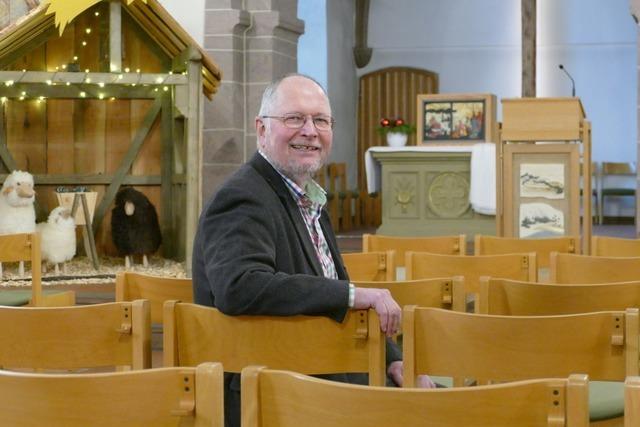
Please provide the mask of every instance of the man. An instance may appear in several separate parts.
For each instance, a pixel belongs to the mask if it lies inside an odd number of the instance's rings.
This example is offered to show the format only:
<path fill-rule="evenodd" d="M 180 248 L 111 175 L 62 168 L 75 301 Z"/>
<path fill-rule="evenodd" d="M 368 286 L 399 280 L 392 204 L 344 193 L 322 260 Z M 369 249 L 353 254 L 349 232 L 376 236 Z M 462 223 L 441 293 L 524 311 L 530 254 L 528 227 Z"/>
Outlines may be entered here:
<path fill-rule="evenodd" d="M 401 310 L 388 291 L 379 289 L 357 288 L 350 284 L 327 215 L 322 208 L 327 199 L 324 192 L 311 178 L 325 163 L 331 150 L 333 120 L 328 98 L 320 85 L 308 77 L 300 75 L 289 75 L 275 82 L 265 90 L 259 114 L 255 121 L 259 151 L 222 186 L 203 211 L 194 243 L 193 260 L 194 299 L 196 303 L 215 307 L 229 315 L 324 315 L 338 322 L 343 320 L 348 310 L 374 308 L 380 317 L 381 328 L 389 337 L 399 330 Z M 239 375 L 225 375 L 225 417 L 231 426 L 239 422 Z M 399 350 L 394 346 L 387 351 L 388 375 L 398 385 L 402 384 L 402 364 Z M 343 375 L 332 379 L 351 382 L 351 377 Z M 422 385 L 434 386 L 427 377 Z"/>

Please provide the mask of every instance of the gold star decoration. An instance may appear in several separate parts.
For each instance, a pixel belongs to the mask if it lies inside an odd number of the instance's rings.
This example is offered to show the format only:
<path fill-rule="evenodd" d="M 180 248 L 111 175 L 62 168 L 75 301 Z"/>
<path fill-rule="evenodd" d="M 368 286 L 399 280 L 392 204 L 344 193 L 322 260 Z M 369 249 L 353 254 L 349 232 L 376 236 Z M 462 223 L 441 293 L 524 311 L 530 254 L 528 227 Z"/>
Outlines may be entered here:
<path fill-rule="evenodd" d="M 46 14 L 55 14 L 55 24 L 59 29 L 59 34 L 62 35 L 65 27 L 74 19 L 83 12 L 102 0 L 45 0 L 44 3 L 49 5 Z M 126 0 L 127 5 L 137 1 L 147 2 L 147 0 Z"/>

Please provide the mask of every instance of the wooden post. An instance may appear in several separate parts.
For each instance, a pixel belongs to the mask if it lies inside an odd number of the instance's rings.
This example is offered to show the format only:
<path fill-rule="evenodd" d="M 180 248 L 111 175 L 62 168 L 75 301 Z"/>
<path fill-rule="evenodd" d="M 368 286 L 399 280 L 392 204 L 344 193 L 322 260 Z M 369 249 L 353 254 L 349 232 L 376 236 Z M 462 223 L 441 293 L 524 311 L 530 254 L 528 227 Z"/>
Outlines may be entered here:
<path fill-rule="evenodd" d="M 522 20 L 522 97 L 536 97 L 536 42 L 537 38 L 536 31 L 536 10 L 537 12 L 536 0 L 521 0 Z"/>
<path fill-rule="evenodd" d="M 121 15 L 122 7 L 120 0 L 116 1 L 111 1 L 109 4 L 109 25 L 110 29 L 109 34 L 109 54 L 110 72 L 120 72 L 122 68 L 122 19 Z"/>
<path fill-rule="evenodd" d="M 176 256 L 174 243 L 175 239 L 173 232 L 173 221 L 174 215 L 173 208 L 174 204 L 173 199 L 173 177 L 174 173 L 173 162 L 173 120 L 172 109 L 173 91 L 163 96 L 162 101 L 161 120 L 162 162 L 161 176 L 162 214 L 161 228 L 163 239 L 163 255 L 167 258 Z"/>
<path fill-rule="evenodd" d="M 190 276 L 191 273 L 191 262 L 193 250 L 193 244 L 202 202 L 201 184 L 202 158 L 202 127 L 201 129 L 203 104 L 202 83 L 202 55 L 194 48 L 190 46 L 189 51 L 187 68 L 188 80 L 188 101 L 187 124 L 185 130 L 187 167 L 186 172 L 186 196 L 187 204 L 186 208 L 185 235 L 185 269 Z"/>

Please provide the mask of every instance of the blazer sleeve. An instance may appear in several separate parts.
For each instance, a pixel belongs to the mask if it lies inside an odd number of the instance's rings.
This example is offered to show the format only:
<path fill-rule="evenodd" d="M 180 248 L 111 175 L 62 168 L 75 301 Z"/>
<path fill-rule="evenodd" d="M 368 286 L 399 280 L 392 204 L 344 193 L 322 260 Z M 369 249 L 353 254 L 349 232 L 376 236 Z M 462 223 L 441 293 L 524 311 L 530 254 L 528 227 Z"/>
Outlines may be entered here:
<path fill-rule="evenodd" d="M 194 250 L 201 251 L 206 279 L 193 284 L 197 288 L 207 286 L 213 295 L 215 306 L 224 313 L 232 315 L 248 314 L 261 315 L 323 315 L 342 322 L 348 310 L 348 282 L 344 280 L 334 280 L 312 274 L 312 270 L 300 272 L 303 261 L 294 257 L 303 257 L 303 253 L 296 253 L 297 242 L 291 242 L 291 237 L 296 231 L 286 229 L 287 219 L 282 217 L 287 214 L 276 196 L 270 189 L 247 185 L 241 186 L 221 187 L 214 200 L 206 209 L 200 222 Z M 289 238 L 283 235 L 289 232 Z"/>

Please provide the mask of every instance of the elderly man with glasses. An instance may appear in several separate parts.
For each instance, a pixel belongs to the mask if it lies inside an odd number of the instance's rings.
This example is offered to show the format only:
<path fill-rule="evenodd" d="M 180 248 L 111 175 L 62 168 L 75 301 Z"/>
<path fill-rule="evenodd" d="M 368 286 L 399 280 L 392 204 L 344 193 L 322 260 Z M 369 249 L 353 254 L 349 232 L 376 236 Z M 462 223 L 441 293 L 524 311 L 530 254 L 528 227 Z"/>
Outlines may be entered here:
<path fill-rule="evenodd" d="M 397 332 L 400 324 L 401 309 L 386 290 L 355 287 L 349 282 L 327 214 L 323 209 L 326 202 L 325 191 L 311 178 L 326 162 L 332 146 L 334 121 L 327 95 L 322 87 L 311 78 L 297 74 L 286 76 L 267 87 L 263 95 L 260 111 L 255 121 L 259 151 L 223 184 L 206 206 L 201 216 L 194 244 L 193 259 L 194 298 L 196 303 L 215 307 L 229 315 L 323 315 L 340 323 L 349 309 L 374 308 L 380 317 L 382 329 L 389 337 Z M 225 374 L 225 417 L 228 425 L 239 425 L 239 375 Z M 399 386 L 402 381 L 402 364 L 399 349 L 388 344 L 388 376 Z M 329 378 L 345 382 L 366 381 L 354 376 L 336 374 Z M 434 387 L 430 379 L 423 378 L 422 386 Z"/>

